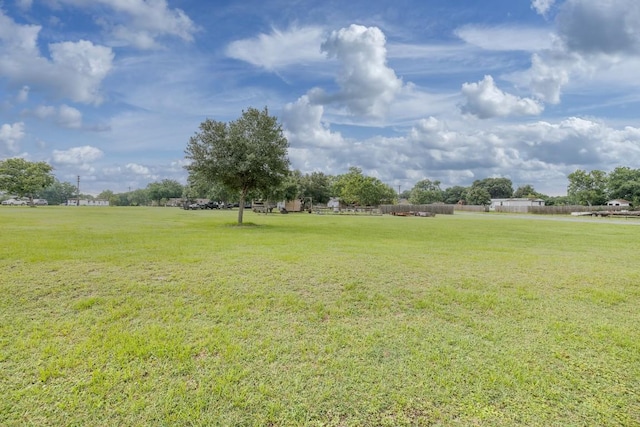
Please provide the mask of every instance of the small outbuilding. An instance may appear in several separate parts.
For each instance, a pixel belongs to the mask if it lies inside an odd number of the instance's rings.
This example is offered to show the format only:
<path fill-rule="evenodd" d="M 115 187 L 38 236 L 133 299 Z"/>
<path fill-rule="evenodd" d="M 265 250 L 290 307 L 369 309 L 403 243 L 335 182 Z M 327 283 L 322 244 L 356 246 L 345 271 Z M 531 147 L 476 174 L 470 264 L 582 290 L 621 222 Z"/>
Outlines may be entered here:
<path fill-rule="evenodd" d="M 296 212 L 301 212 L 303 206 L 302 201 L 298 199 L 296 199 L 292 200 L 282 201 L 277 203 L 277 207 L 279 211 Z"/>
<path fill-rule="evenodd" d="M 491 203 L 489 209 L 490 211 L 494 211 L 498 207 L 522 207 L 541 206 L 545 206 L 545 202 L 543 199 L 535 198 L 499 198 L 497 199 L 491 199 Z"/>
<path fill-rule="evenodd" d="M 606 205 L 609 206 L 629 207 L 630 206 L 630 202 L 626 200 L 622 199 L 614 199 L 607 202 Z"/>

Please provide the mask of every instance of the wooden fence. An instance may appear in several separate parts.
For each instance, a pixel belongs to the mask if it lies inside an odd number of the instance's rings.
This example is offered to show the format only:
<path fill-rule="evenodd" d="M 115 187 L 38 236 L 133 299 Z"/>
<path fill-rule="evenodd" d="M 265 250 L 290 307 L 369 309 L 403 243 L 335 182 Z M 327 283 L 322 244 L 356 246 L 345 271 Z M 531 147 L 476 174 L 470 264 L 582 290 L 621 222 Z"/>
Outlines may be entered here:
<path fill-rule="evenodd" d="M 535 214 L 558 215 L 568 215 L 574 212 L 614 211 L 619 211 L 626 208 L 618 206 L 594 206 L 572 205 L 560 205 L 556 206 L 523 206 L 519 207 L 499 206 L 495 206 L 495 212 L 510 213 L 526 213 Z"/>
<path fill-rule="evenodd" d="M 452 205 L 454 206 L 454 210 L 458 211 L 477 212 L 489 212 L 489 206 L 479 205 L 465 205 L 455 204 L 457 205 Z"/>
<path fill-rule="evenodd" d="M 382 214 L 406 213 L 413 212 L 427 212 L 435 214 L 439 214 L 452 215 L 454 212 L 454 205 L 438 204 L 412 205 L 406 205 L 381 205 L 380 210 Z"/>
<path fill-rule="evenodd" d="M 543 214 L 541 215 L 568 215 L 575 212 L 622 211 L 630 207 L 610 206 L 593 206 L 571 205 L 559 205 L 557 206 L 495 206 L 495 212 L 506 213 Z M 480 212 L 489 212 L 489 206 L 469 205 L 431 204 L 421 205 L 410 205 L 380 205 L 380 213 L 387 214 L 417 212 L 428 212 L 436 214 L 453 214 L 455 210 L 459 211 Z"/>

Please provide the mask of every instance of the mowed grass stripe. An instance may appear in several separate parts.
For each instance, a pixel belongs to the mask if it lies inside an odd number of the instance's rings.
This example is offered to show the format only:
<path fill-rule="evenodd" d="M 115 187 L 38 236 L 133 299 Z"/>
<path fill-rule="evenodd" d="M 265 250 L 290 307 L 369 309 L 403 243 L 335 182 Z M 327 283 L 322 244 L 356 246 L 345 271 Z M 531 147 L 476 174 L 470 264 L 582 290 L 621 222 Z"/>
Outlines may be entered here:
<path fill-rule="evenodd" d="M 640 273 L 637 268 L 638 227 L 626 222 L 548 220 L 497 215 L 461 214 L 423 218 L 301 214 L 245 215 L 249 226 L 236 227 L 234 211 L 185 211 L 173 208 L 124 208 L 49 207 L 1 209 L 0 280 L 0 425 L 526 425 L 635 425 L 640 422 L 640 314 Z"/>

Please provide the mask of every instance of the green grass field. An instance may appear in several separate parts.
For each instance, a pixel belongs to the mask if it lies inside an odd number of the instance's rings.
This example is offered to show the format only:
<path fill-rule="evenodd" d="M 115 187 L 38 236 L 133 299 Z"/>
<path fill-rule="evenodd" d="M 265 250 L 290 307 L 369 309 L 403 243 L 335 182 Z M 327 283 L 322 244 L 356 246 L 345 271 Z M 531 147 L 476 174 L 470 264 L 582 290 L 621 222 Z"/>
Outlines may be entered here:
<path fill-rule="evenodd" d="M 203 426 L 221 425 L 288 426 L 640 426 L 640 227 L 632 220 L 558 220 L 490 214 L 460 214 L 430 218 L 296 214 L 267 216 L 246 212 L 244 227 L 233 226 L 237 212 L 185 211 L 176 208 L 2 207 L 0 213 L 0 425 Z"/>

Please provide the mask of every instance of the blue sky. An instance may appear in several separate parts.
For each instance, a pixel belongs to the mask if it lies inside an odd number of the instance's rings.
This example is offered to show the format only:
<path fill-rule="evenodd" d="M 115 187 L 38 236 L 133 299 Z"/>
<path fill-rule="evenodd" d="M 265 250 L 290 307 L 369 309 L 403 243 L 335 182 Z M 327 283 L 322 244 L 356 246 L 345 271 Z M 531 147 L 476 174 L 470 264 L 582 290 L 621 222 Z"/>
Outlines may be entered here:
<path fill-rule="evenodd" d="M 0 0 L 0 158 L 17 157 L 52 163 L 57 179 L 74 183 L 80 174 L 82 192 L 95 194 L 107 189 L 117 192 L 146 187 L 147 183 L 171 178 L 186 183 L 184 148 L 202 120 L 234 121 L 247 107 L 267 108 L 280 119 L 290 144 L 289 155 L 294 169 L 338 175 L 355 166 L 395 188 L 409 189 L 420 179 L 440 180 L 443 188 L 489 177 L 509 177 L 516 186 L 528 184 L 549 195 L 565 195 L 568 174 L 578 169 L 610 171 L 617 166 L 640 167 L 640 3 L 636 0 L 496 0 L 485 2 L 459 0 L 333 1 L 60 0 Z"/>

